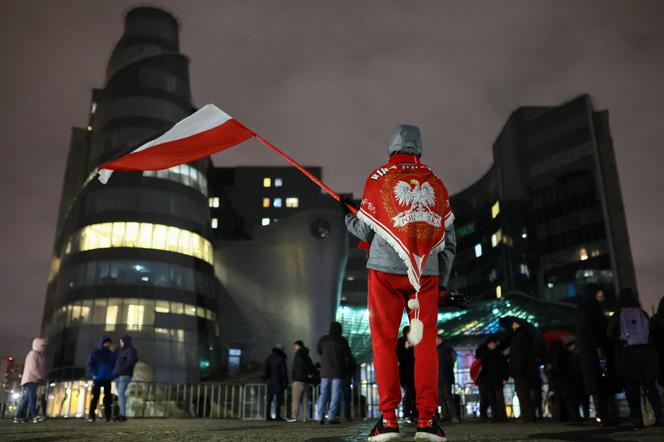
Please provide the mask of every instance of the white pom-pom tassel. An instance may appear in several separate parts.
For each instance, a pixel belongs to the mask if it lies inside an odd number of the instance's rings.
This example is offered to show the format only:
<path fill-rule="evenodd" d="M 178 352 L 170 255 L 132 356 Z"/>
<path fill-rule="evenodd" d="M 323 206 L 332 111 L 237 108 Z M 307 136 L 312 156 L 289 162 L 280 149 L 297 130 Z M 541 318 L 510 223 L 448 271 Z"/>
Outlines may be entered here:
<path fill-rule="evenodd" d="M 420 308 L 418 299 L 414 298 L 412 298 L 408 300 L 407 305 L 410 310 L 415 310 Z"/>
<path fill-rule="evenodd" d="M 423 337 L 423 325 L 422 321 L 414 317 L 410 322 L 410 331 L 408 335 L 408 339 L 412 346 L 415 346 L 419 344 Z"/>

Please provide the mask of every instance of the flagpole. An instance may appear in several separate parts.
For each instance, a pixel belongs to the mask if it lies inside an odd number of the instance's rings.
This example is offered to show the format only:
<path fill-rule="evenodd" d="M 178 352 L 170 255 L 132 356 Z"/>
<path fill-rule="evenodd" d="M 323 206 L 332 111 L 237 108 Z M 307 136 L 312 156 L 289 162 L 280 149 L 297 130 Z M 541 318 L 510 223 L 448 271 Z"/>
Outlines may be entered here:
<path fill-rule="evenodd" d="M 255 133 L 257 140 L 286 160 L 308 177 L 312 181 L 324 190 L 337 201 L 341 201 L 341 196 L 324 183 L 309 171 L 298 163 L 292 158 L 282 151 L 265 139 L 259 135 Z M 348 208 L 355 214 L 358 210 L 354 206 L 345 203 Z"/>

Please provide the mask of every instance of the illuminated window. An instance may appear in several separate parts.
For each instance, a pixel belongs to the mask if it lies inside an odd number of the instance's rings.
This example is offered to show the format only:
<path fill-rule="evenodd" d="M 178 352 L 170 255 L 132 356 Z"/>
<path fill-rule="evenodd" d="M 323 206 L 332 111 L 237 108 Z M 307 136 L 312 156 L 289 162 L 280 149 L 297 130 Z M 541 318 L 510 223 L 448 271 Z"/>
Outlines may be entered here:
<path fill-rule="evenodd" d="M 95 114 L 97 108 L 97 104 L 96 102 L 92 102 L 91 105 L 91 114 Z"/>
<path fill-rule="evenodd" d="M 293 197 L 289 197 L 291 198 L 286 198 L 286 207 L 289 208 L 298 208 L 299 206 L 299 198 Z"/>
<path fill-rule="evenodd" d="M 479 244 L 476 244 L 474 248 L 475 256 L 476 257 L 481 257 L 482 255 L 482 245 L 478 243 Z"/>
<path fill-rule="evenodd" d="M 491 239 L 492 248 L 493 247 L 495 247 L 501 242 L 502 238 L 502 234 L 501 230 L 498 230 L 496 233 L 492 234 Z"/>
<path fill-rule="evenodd" d="M 127 322 L 126 320 L 128 330 L 141 330 L 143 325 L 145 307 L 142 305 L 129 304 L 127 308 Z"/>
<path fill-rule="evenodd" d="M 270 206 L 270 198 L 263 198 L 262 203 L 263 208 L 269 208 Z"/>
<path fill-rule="evenodd" d="M 527 237 L 527 230 L 524 228 L 521 235 L 522 239 L 526 239 Z"/>
<path fill-rule="evenodd" d="M 155 304 L 155 312 L 160 313 L 170 313 L 170 309 L 169 302 L 167 301 L 156 301 Z"/>
<path fill-rule="evenodd" d="M 491 209 L 491 212 L 492 218 L 496 218 L 500 212 L 500 205 L 499 201 L 496 201 L 493 205 Z"/>
<path fill-rule="evenodd" d="M 269 225 L 271 221 L 270 218 L 262 218 L 261 223 L 262 226 L 267 226 Z"/>
<path fill-rule="evenodd" d="M 207 195 L 207 180 L 206 176 L 195 168 L 187 164 L 183 164 L 166 169 L 155 171 L 143 171 L 143 176 L 170 180 L 193 188 L 199 191 L 205 195 Z M 210 198 L 210 207 L 212 207 L 211 202 L 212 198 Z"/>
<path fill-rule="evenodd" d="M 216 208 L 218 208 L 220 205 L 220 201 L 219 197 L 213 197 L 209 198 L 209 207 Z"/>
<path fill-rule="evenodd" d="M 281 208 L 283 203 L 283 202 L 282 198 L 274 198 L 273 203 L 273 207 L 277 208 Z"/>
<path fill-rule="evenodd" d="M 119 306 L 117 305 L 109 305 L 106 310 L 105 331 L 114 331 L 117 323 L 118 312 Z"/>
<path fill-rule="evenodd" d="M 218 219 L 216 218 L 212 218 L 211 221 L 211 228 L 213 229 L 217 229 L 218 227 Z"/>
<path fill-rule="evenodd" d="M 496 298 L 498 299 L 502 298 L 502 289 L 501 285 L 497 285 L 495 289 Z"/>
<path fill-rule="evenodd" d="M 579 253 L 579 259 L 582 261 L 584 261 L 588 259 L 588 253 L 586 248 L 582 248 Z"/>
<path fill-rule="evenodd" d="M 263 187 L 267 188 L 271 187 L 271 178 L 267 177 L 266 177 L 264 178 L 263 179 Z"/>
<path fill-rule="evenodd" d="M 283 183 L 283 182 L 281 178 L 275 178 L 274 183 L 274 187 L 282 187 Z"/>
<path fill-rule="evenodd" d="M 127 222 L 114 222 L 89 225 L 71 235 L 65 246 L 64 255 L 103 248 L 118 247 L 128 247 L 171 251 L 194 257 L 213 263 L 213 252 L 211 243 L 206 239 L 195 233 L 175 227 L 149 223 Z"/>

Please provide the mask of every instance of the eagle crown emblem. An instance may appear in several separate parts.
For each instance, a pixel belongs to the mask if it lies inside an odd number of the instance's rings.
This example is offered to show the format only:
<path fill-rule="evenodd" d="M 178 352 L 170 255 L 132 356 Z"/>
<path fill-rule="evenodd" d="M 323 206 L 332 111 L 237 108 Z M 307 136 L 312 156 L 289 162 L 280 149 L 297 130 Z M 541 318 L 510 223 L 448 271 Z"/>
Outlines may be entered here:
<path fill-rule="evenodd" d="M 396 215 L 393 219 L 394 227 L 401 227 L 414 222 L 424 222 L 438 228 L 442 225 L 440 216 L 431 209 L 436 203 L 436 198 L 435 191 L 432 185 L 427 182 L 421 183 L 416 179 L 412 178 L 410 182 L 398 181 L 394 188 L 394 196 L 399 205 L 404 206 L 411 206 L 406 210 Z"/>

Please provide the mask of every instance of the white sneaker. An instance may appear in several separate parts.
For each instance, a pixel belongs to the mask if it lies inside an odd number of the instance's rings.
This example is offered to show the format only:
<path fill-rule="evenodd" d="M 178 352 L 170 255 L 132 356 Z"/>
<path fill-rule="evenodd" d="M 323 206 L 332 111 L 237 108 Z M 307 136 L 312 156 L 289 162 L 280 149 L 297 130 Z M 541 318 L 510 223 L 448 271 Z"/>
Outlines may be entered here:
<path fill-rule="evenodd" d="M 287 422 L 292 423 L 297 422 L 297 419 L 287 419 Z"/>
<path fill-rule="evenodd" d="M 34 423 L 38 423 L 43 421 L 47 418 L 44 416 L 41 415 L 34 417 L 32 421 Z"/>

